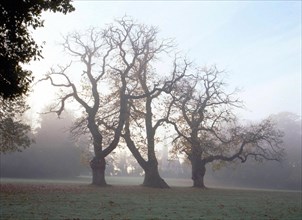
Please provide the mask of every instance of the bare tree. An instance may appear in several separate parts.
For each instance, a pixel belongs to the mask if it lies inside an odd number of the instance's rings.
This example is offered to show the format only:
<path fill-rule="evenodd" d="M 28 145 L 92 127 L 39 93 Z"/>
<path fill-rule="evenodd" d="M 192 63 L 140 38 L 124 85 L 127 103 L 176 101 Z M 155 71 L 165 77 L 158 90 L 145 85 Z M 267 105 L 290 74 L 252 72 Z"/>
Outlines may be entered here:
<path fill-rule="evenodd" d="M 134 93 L 141 92 L 141 94 L 133 94 L 129 96 L 129 108 L 128 117 L 125 124 L 125 132 L 123 136 L 126 142 L 128 147 L 138 162 L 145 172 L 145 176 L 143 184 L 145 186 L 161 188 L 168 188 L 168 186 L 160 176 L 158 170 L 158 163 L 155 152 L 155 146 L 157 142 L 156 133 L 158 129 L 167 119 L 169 114 L 168 107 L 169 103 L 164 103 L 162 93 L 169 93 L 173 87 L 174 84 L 184 76 L 188 65 L 186 62 L 183 67 L 180 67 L 175 60 L 173 70 L 169 80 L 164 80 L 159 88 L 153 89 L 154 85 L 150 79 L 148 79 L 152 73 L 147 69 L 149 69 L 146 64 L 139 64 L 145 66 L 139 71 L 137 73 L 137 83 L 135 88 L 132 92 Z M 160 86 L 160 83 L 156 84 Z"/>
<path fill-rule="evenodd" d="M 188 64 L 186 62 L 183 67 L 178 66 L 176 58 L 173 66 L 174 68 L 168 79 L 159 79 L 152 65 L 155 61 L 159 58 L 160 54 L 167 52 L 174 46 L 170 40 L 165 40 L 159 41 L 157 38 L 157 28 L 135 23 L 132 19 L 124 18 L 118 22 L 119 28 L 113 26 L 110 30 L 112 42 L 115 42 L 119 51 L 118 62 L 119 66 L 131 67 L 131 70 L 127 76 L 126 81 L 127 93 L 126 97 L 128 105 L 127 115 L 123 137 L 129 149 L 145 172 L 145 177 L 143 185 L 153 187 L 167 188 L 168 186 L 163 179 L 159 176 L 158 169 L 158 164 L 155 151 L 156 138 L 155 137 L 156 131 L 164 121 L 159 117 L 155 117 L 152 106 L 163 92 L 168 92 L 172 89 L 172 85 L 183 77 L 186 68 Z M 114 126 L 104 122 L 105 115 L 103 113 L 98 120 L 110 130 L 114 130 Z M 107 111 L 111 115 L 115 114 L 114 104 L 113 108 Z M 119 79 L 115 79 L 115 87 L 120 87 Z M 113 93 L 109 96 L 112 98 L 116 97 Z M 114 87 L 111 91 L 118 91 Z M 120 71 L 115 68 L 112 70 Z"/>
<path fill-rule="evenodd" d="M 258 124 L 245 126 L 238 125 L 237 119 L 233 112 L 233 108 L 237 108 L 242 106 L 241 101 L 235 97 L 236 92 L 226 93 L 225 84 L 220 78 L 221 73 L 214 67 L 209 68 L 197 69 L 195 74 L 191 74 L 179 83 L 172 93 L 173 104 L 172 108 L 174 112 L 169 118 L 169 122 L 174 125 L 177 135 L 175 139 L 175 150 L 186 154 L 192 166 L 192 178 L 194 187 L 205 188 L 204 179 L 206 171 L 206 165 L 210 163 L 219 163 L 235 161 L 246 162 L 248 158 L 252 158 L 258 161 L 267 160 L 272 160 L 281 161 L 283 154 L 283 150 L 281 146 L 282 133 L 278 131 L 270 120 L 265 120 Z"/>
<path fill-rule="evenodd" d="M 52 86 L 62 88 L 58 104 L 51 109 L 50 112 L 55 112 L 59 115 L 62 113 L 68 100 L 74 101 L 80 105 L 83 110 L 83 116 L 79 118 L 73 130 L 77 130 L 78 134 L 88 132 L 91 136 L 95 155 L 90 164 L 92 169 L 93 177 L 92 184 L 102 186 L 106 186 L 105 175 L 105 165 L 106 167 L 105 157 L 113 151 L 118 144 L 122 130 L 124 125 L 127 103 L 125 95 L 126 88 L 125 79 L 132 66 L 130 63 L 126 68 L 117 66 L 117 62 L 113 60 L 118 56 L 118 43 L 113 40 L 110 29 L 98 30 L 95 28 L 91 28 L 86 33 L 82 34 L 76 32 L 67 36 L 63 45 L 64 49 L 71 55 L 79 59 L 83 66 L 83 70 L 71 69 L 72 63 L 64 67 L 59 67 L 59 71 L 51 70 L 43 80 L 50 80 Z M 107 93 L 105 84 L 113 73 L 118 75 L 120 84 L 119 90 L 117 91 L 118 99 L 117 113 L 114 119 L 114 130 L 109 134 L 101 125 L 97 120 L 99 112 L 106 112 L 107 107 L 106 105 Z M 76 74 L 81 75 L 82 82 L 80 85 L 72 81 L 72 76 L 67 70 L 76 71 Z"/>

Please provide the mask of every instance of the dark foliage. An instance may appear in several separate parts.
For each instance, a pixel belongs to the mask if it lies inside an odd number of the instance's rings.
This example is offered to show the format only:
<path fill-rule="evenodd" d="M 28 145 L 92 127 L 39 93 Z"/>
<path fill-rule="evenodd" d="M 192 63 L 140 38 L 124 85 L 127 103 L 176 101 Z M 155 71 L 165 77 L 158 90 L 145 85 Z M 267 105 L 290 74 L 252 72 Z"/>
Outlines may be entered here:
<path fill-rule="evenodd" d="M 1 96 L 0 98 L 0 154 L 5 153 L 17 151 L 21 151 L 26 148 L 29 147 L 32 141 L 29 136 L 30 132 L 30 126 L 22 122 L 21 115 L 29 108 L 25 103 L 24 99 L 22 97 L 18 97 L 14 100 L 8 101 L 10 100 L 4 100 Z"/>
<path fill-rule="evenodd" d="M 28 62 L 33 59 L 35 60 L 42 58 L 41 51 L 42 47 L 37 44 L 31 35 L 30 28 L 35 29 L 39 27 L 43 27 L 43 21 L 41 17 L 42 12 L 49 10 L 53 12 L 60 12 L 65 14 L 74 10 L 74 8 L 71 4 L 71 0 L 18 0 L 14 1 L 8 0 L 1 0 L 0 3 L 0 96 L 6 99 L 14 99 L 17 97 L 27 93 L 29 86 L 33 79 L 31 71 L 23 69 L 21 65 Z"/>

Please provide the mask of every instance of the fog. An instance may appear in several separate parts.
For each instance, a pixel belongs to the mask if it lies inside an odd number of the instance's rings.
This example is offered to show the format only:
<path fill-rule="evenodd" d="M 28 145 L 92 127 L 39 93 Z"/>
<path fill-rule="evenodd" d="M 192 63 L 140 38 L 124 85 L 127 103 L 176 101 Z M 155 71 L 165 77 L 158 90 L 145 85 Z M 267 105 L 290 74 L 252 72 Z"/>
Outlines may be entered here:
<path fill-rule="evenodd" d="M 42 178 L 63 179 L 74 178 L 80 176 L 91 176 L 89 161 L 93 156 L 89 149 L 89 142 L 77 141 L 71 138 L 68 130 L 72 123 L 73 119 L 69 114 L 64 114 L 59 120 L 55 114 L 42 115 L 41 126 L 34 133 L 35 142 L 30 148 L 26 149 L 22 152 L 17 152 L 1 155 L 1 177 L 18 178 Z M 205 182 L 208 187 L 234 187 L 255 188 L 280 189 L 301 190 L 301 117 L 291 113 L 284 112 L 271 117 L 277 122 L 277 127 L 285 133 L 284 140 L 284 145 L 286 152 L 286 157 L 281 163 L 273 161 L 266 161 L 259 163 L 250 160 L 245 163 L 229 163 L 217 170 L 214 166 L 208 165 L 205 178 Z M 191 170 L 190 163 L 181 157 L 177 157 L 170 152 L 171 147 L 166 142 L 164 145 L 157 148 L 157 155 L 159 163 L 159 172 L 163 178 L 176 178 L 189 180 L 191 177 Z M 133 177 L 140 177 L 144 175 L 143 171 L 126 147 L 119 147 L 112 154 L 107 157 L 106 176 Z"/>
<path fill-rule="evenodd" d="M 87 169 L 81 164 L 81 149 L 75 145 L 71 139 L 67 128 L 71 125 L 71 117 L 63 114 L 62 119 L 58 119 L 55 114 L 47 114 L 42 116 L 41 127 L 36 129 L 32 135 L 35 141 L 35 143 L 30 147 L 22 152 L 17 152 L 1 155 L 1 176 L 9 177 L 28 178 L 52 178 L 56 177 L 58 178 L 73 177 L 79 175 L 82 171 Z"/>
<path fill-rule="evenodd" d="M 208 187 L 213 185 L 222 186 L 301 189 L 301 116 L 294 116 L 301 113 L 301 2 L 226 2 L 182 1 L 136 1 L 132 2 L 110 1 L 75 1 L 74 4 L 76 11 L 66 15 L 55 13 L 43 13 L 42 18 L 46 20 L 44 27 L 33 31 L 32 36 L 39 44 L 43 42 L 43 55 L 44 59 L 30 62 L 27 68 L 33 72 L 36 82 L 57 65 L 65 66 L 74 58 L 67 55 L 60 44 L 65 41 L 61 38 L 74 31 L 82 31 L 90 27 L 104 28 L 115 19 L 128 15 L 139 23 L 158 27 L 160 38 L 174 39 L 178 51 L 196 64 L 208 66 L 216 64 L 219 70 L 226 70 L 230 90 L 236 87 L 243 88 L 239 96 L 244 102 L 246 108 L 234 111 L 237 117 L 255 122 L 274 114 L 279 128 L 285 132 L 284 145 L 287 154 L 283 162 L 265 161 L 259 164 L 251 160 L 244 163 L 232 163 L 226 164 L 218 170 L 216 164 L 208 164 L 205 180 Z M 35 140 L 31 147 L 21 152 L 1 154 L 1 177 L 36 178 L 72 178 L 82 175 L 91 176 L 89 162 L 92 158 L 90 138 L 85 136 L 82 140 L 71 139 L 68 129 L 75 117 L 79 117 L 82 113 L 76 105 L 72 114 L 65 114 L 58 120 L 55 114 L 41 115 L 37 114 L 54 100 L 56 95 L 62 96 L 47 82 L 34 83 L 28 101 L 30 109 L 26 114 L 29 123 L 35 130 L 31 133 Z M 173 155 L 170 151 L 173 145 L 169 143 L 158 143 L 156 147 L 160 173 L 163 178 L 191 178 L 191 167 L 183 155 Z M 106 176 L 143 176 L 143 171 L 125 146 L 121 145 L 107 157 Z M 81 63 L 76 61 L 72 66 L 75 74 L 70 74 L 72 79 L 80 83 L 82 74 Z M 160 74 L 170 68 L 166 59 L 160 57 L 160 64 L 156 69 Z M 289 111 L 295 114 L 287 113 L 278 114 L 278 112 Z M 67 103 L 70 108 L 74 103 Z M 103 92 L 106 87 L 102 85 Z"/>

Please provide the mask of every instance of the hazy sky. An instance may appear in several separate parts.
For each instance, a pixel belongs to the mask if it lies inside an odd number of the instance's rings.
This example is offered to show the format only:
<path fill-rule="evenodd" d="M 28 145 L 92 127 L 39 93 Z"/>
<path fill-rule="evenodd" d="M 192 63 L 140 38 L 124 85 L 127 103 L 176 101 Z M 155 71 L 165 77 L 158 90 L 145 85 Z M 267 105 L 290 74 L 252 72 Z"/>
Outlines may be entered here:
<path fill-rule="evenodd" d="M 244 100 L 247 110 L 241 113 L 242 118 L 256 120 L 262 119 L 272 114 L 287 110 L 301 115 L 301 1 L 153 1 L 74 1 L 76 11 L 67 15 L 44 13 L 45 27 L 33 32 L 38 42 L 47 42 L 43 49 L 44 61 L 32 62 L 31 67 L 37 80 L 52 67 L 61 64 L 68 63 L 69 59 L 64 54 L 62 48 L 59 44 L 62 40 L 62 35 L 75 30 L 84 30 L 92 26 L 103 27 L 115 19 L 127 15 L 145 24 L 157 26 L 160 31 L 160 37 L 167 38 L 174 38 L 180 50 L 199 65 L 209 65 L 216 64 L 219 69 L 225 69 L 228 74 L 227 82 L 231 88 L 238 87 L 243 89 L 239 96 Z M 46 82 L 34 87 L 34 92 L 31 97 L 32 117 L 36 117 L 34 112 L 41 111 L 42 106 L 52 100 L 53 92 Z"/>

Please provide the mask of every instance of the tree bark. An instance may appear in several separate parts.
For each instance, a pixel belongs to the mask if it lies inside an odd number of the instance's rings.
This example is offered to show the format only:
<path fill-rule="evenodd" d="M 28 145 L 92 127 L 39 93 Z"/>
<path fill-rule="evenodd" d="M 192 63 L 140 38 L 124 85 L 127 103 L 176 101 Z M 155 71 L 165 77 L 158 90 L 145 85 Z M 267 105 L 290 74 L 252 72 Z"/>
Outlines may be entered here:
<path fill-rule="evenodd" d="M 157 163 L 153 163 L 149 161 L 148 163 L 147 161 L 147 166 L 143 168 L 145 172 L 145 175 L 143 185 L 144 186 L 156 188 L 170 188 L 166 182 L 161 178 L 158 171 L 158 167 Z"/>
<path fill-rule="evenodd" d="M 195 157 L 191 159 L 192 169 L 192 173 L 193 187 L 199 188 L 206 189 L 205 183 L 204 182 L 204 178 L 206 171 L 206 165 L 204 161 L 201 160 L 203 159 L 196 157 Z"/>
<path fill-rule="evenodd" d="M 92 185 L 101 186 L 107 186 L 107 184 L 105 180 L 105 169 L 106 165 L 105 158 L 103 157 L 95 157 L 91 160 L 90 164 L 92 171 Z"/>

